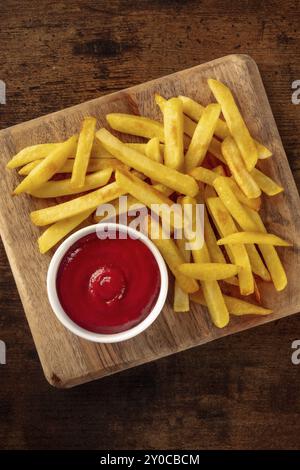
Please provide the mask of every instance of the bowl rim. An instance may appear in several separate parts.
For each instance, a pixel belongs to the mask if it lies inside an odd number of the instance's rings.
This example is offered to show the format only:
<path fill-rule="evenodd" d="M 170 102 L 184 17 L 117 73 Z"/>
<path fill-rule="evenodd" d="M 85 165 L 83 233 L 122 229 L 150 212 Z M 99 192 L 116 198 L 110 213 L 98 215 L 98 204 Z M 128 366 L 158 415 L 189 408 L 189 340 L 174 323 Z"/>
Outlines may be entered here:
<path fill-rule="evenodd" d="M 58 319 L 69 331 L 82 338 L 91 341 L 101 343 L 113 343 L 127 340 L 139 334 L 144 331 L 153 323 L 160 313 L 165 303 L 168 291 L 168 271 L 164 260 L 158 249 L 150 239 L 144 234 L 129 226 L 117 223 L 107 222 L 100 222 L 80 229 L 75 232 L 65 239 L 55 252 L 49 264 L 47 275 L 47 290 L 49 302 L 55 315 Z M 109 334 L 92 332 L 78 325 L 70 318 L 61 305 L 58 295 L 56 286 L 57 272 L 63 257 L 71 246 L 77 241 L 87 235 L 99 231 L 103 232 L 106 228 L 107 231 L 111 229 L 125 232 L 143 242 L 152 253 L 157 263 L 160 274 L 160 290 L 155 305 L 148 315 L 141 322 L 129 329 L 121 332 Z"/>

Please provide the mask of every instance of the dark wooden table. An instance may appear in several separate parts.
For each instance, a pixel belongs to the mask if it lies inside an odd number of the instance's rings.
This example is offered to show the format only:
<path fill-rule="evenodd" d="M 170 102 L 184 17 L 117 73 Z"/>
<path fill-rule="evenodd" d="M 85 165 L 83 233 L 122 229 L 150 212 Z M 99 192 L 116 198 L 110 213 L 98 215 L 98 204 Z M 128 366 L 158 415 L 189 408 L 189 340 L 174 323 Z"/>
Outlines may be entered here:
<path fill-rule="evenodd" d="M 7 343 L 7 365 L 0 367 L 0 449 L 60 449 L 219 448 L 223 449 L 300 448 L 300 367 L 291 364 L 291 342 L 300 337 L 300 316 L 296 315 L 117 375 L 73 389 L 64 391 L 51 388 L 44 378 L 4 250 L 1 245 L 0 256 L 0 338 Z M 181 1 L 162 0 L 140 1 L 88 1 L 6 0 L 1 6 L 0 51 L 1 62 L 0 77 L 7 85 L 7 105 L 0 105 L 0 127 L 4 128 L 62 108 L 231 53 L 248 53 L 257 61 L 295 178 L 300 185 L 300 107 L 291 103 L 291 83 L 300 77 L 299 2 Z"/>

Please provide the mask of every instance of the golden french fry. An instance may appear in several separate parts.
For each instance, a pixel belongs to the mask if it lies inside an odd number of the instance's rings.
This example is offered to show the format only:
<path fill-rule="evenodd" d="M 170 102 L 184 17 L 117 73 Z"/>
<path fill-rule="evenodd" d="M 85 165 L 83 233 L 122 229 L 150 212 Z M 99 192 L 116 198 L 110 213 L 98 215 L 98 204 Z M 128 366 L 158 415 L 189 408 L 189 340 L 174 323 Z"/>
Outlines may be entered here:
<path fill-rule="evenodd" d="M 166 166 L 179 170 L 183 170 L 184 162 L 184 131 L 189 134 L 185 128 L 181 101 L 177 98 L 172 98 L 168 100 L 157 94 L 155 94 L 155 101 L 159 106 L 163 114 L 164 126 L 164 140 L 165 144 L 164 149 L 164 161 Z M 193 130 L 189 132 L 193 132 Z"/>
<path fill-rule="evenodd" d="M 231 177 L 227 179 L 227 180 L 230 187 L 239 201 L 241 203 L 257 211 L 259 211 L 261 206 L 261 197 L 255 198 L 248 198 L 240 188 L 232 177 Z"/>
<path fill-rule="evenodd" d="M 38 210 L 31 212 L 30 216 L 33 223 L 38 226 L 42 226 L 49 225 L 60 220 L 74 216 L 88 210 L 94 210 L 100 205 L 108 202 L 124 194 L 123 190 L 120 189 L 116 182 L 114 182 L 97 190 L 63 203 L 43 209 Z"/>
<path fill-rule="evenodd" d="M 183 106 L 183 112 L 192 119 L 197 122 L 198 122 L 203 113 L 205 107 L 190 98 L 183 96 L 179 96 L 179 98 L 182 102 Z M 215 135 L 223 140 L 230 135 L 230 132 L 226 123 L 226 122 L 219 118 L 215 131 Z M 257 148 L 258 154 L 258 159 L 264 159 L 268 158 L 272 156 L 272 152 L 260 143 L 253 139 Z"/>
<path fill-rule="evenodd" d="M 241 267 L 241 268 L 238 274 L 241 295 L 248 295 L 254 292 L 254 282 L 249 257 L 244 245 L 228 245 L 229 250 L 228 254 L 233 263 Z M 232 218 L 220 198 L 213 197 L 215 198 L 208 198 L 206 202 L 219 234 L 224 237 L 233 233 L 237 232 L 237 228 Z"/>
<path fill-rule="evenodd" d="M 134 149 L 135 150 L 139 151 L 141 153 L 146 154 L 146 151 L 147 143 L 132 142 L 129 143 L 125 142 L 125 144 L 129 147 Z M 96 137 L 96 141 L 97 139 L 99 143 L 100 143 L 98 139 Z M 149 142 L 151 139 L 148 141 Z"/>
<path fill-rule="evenodd" d="M 183 112 L 192 119 L 197 122 L 199 121 L 205 109 L 205 107 L 190 98 L 180 95 L 178 98 L 180 99 L 183 105 Z M 226 123 L 219 118 L 215 130 L 215 134 L 222 140 L 226 138 L 230 133 Z"/>
<path fill-rule="evenodd" d="M 63 165 L 67 159 L 72 153 L 74 150 L 74 148 L 77 144 L 77 136 L 73 136 L 58 147 L 54 148 L 30 173 L 29 175 L 25 177 L 21 183 L 14 190 L 13 194 L 19 194 L 23 192 L 29 192 L 34 190 L 41 186 L 53 176 Z"/>
<path fill-rule="evenodd" d="M 45 230 L 42 235 L 38 238 L 38 242 L 40 253 L 44 254 L 48 251 L 82 222 L 86 219 L 92 214 L 93 210 L 88 210 L 72 217 L 60 221 L 55 223 Z"/>
<path fill-rule="evenodd" d="M 219 165 L 215 167 L 211 170 L 220 176 L 226 176 L 226 173 L 224 169 L 223 165 Z"/>
<path fill-rule="evenodd" d="M 176 228 L 182 228 L 182 217 L 177 218 L 174 209 L 174 202 L 152 186 L 146 183 L 128 172 L 117 170 L 115 175 L 118 186 L 123 189 L 123 191 L 130 194 L 151 209 L 155 213 L 163 218 L 172 226 Z"/>
<path fill-rule="evenodd" d="M 208 79 L 208 84 L 216 99 L 221 106 L 224 117 L 230 131 L 230 133 L 236 142 L 243 158 L 247 169 L 250 171 L 254 168 L 257 162 L 258 156 L 257 148 L 247 128 L 243 118 L 236 104 L 233 96 L 229 88 L 217 80 L 212 79 Z"/>
<path fill-rule="evenodd" d="M 174 295 L 174 301 L 173 306 L 174 312 L 187 312 L 190 310 L 189 301 L 189 295 L 183 291 L 179 284 L 175 278 Z M 190 261 L 191 253 L 189 250 L 186 250 L 185 245 L 186 241 L 184 237 L 176 240 L 176 244 L 183 257 L 186 263 Z"/>
<path fill-rule="evenodd" d="M 189 171 L 189 175 L 190 175 L 195 179 L 204 183 L 212 186 L 214 181 L 218 176 L 219 175 L 214 172 L 206 168 L 199 166 Z"/>
<path fill-rule="evenodd" d="M 220 287 L 217 281 L 213 280 L 211 281 L 201 281 L 201 285 L 208 308 L 210 314 L 213 322 L 217 327 L 222 328 L 228 324 L 229 320 L 229 314 L 226 306 L 224 300 Z M 210 256 L 207 247 L 204 242 L 202 248 L 198 249 L 193 249 L 192 252 L 193 258 L 196 263 L 210 263 Z M 192 218 L 191 223 L 193 231 L 195 231 L 195 222 L 196 200 L 192 198 L 188 197 L 183 197 L 180 201 L 182 205 L 192 205 L 193 209 L 192 214 Z"/>
<path fill-rule="evenodd" d="M 229 168 L 235 180 L 238 185 L 249 199 L 257 198 L 261 195 L 261 191 L 258 185 L 255 180 L 248 171 L 242 158 L 241 154 L 237 145 L 232 137 L 227 137 L 222 144 L 222 153 Z"/>
<path fill-rule="evenodd" d="M 19 167 L 36 160 L 42 159 L 46 157 L 55 149 L 59 147 L 62 143 L 47 143 L 43 144 L 39 144 L 30 146 L 23 149 L 10 159 L 6 166 L 7 168 L 12 169 Z M 74 151 L 76 149 L 74 145 Z"/>
<path fill-rule="evenodd" d="M 145 155 L 149 158 L 160 163 L 163 163 L 163 159 L 162 154 L 160 148 L 160 143 L 158 137 L 153 137 L 155 138 L 150 139 L 146 145 L 145 151 Z M 155 184 L 155 181 L 153 179 L 151 180 L 152 184 Z"/>
<path fill-rule="evenodd" d="M 229 312 L 231 314 L 238 316 L 246 315 L 250 314 L 263 315 L 267 315 L 272 313 L 272 310 L 256 305 L 240 299 L 223 294 L 224 299 Z M 200 289 L 198 292 L 191 294 L 191 300 L 201 305 L 206 306 L 206 302 L 203 293 Z"/>
<path fill-rule="evenodd" d="M 72 186 L 77 189 L 83 187 L 85 183 L 85 178 L 91 154 L 93 144 L 96 125 L 96 119 L 93 117 L 86 117 L 83 121 L 81 130 L 78 141 L 77 149 L 72 172 L 71 183 Z"/>
<path fill-rule="evenodd" d="M 142 154 L 128 147 L 115 137 L 103 128 L 98 131 L 96 135 L 99 139 L 105 148 L 123 163 L 141 172 L 150 178 L 170 188 L 183 194 L 194 196 L 198 193 L 198 186 L 196 181 L 191 176 L 183 174 L 171 168 L 168 168 L 160 163 L 154 161 Z"/>
<path fill-rule="evenodd" d="M 251 268 L 253 273 L 260 277 L 263 280 L 270 283 L 271 279 L 270 274 L 266 268 L 258 251 L 254 244 L 245 244 L 245 247 L 249 257 Z"/>
<path fill-rule="evenodd" d="M 252 232 L 237 232 L 239 233 L 234 233 L 225 237 L 217 241 L 217 245 L 234 244 L 260 244 L 278 246 L 292 246 L 292 244 L 275 235 L 270 233 Z"/>
<path fill-rule="evenodd" d="M 106 116 L 107 121 L 112 128 L 117 131 L 132 135 L 148 138 L 159 137 L 160 142 L 164 142 L 164 132 L 163 125 L 159 122 L 152 119 L 141 116 L 119 113 L 111 113 Z"/>
<path fill-rule="evenodd" d="M 262 159 L 266 159 L 272 156 L 272 152 L 266 147 L 262 144 L 254 139 L 253 139 L 257 149 L 258 153 L 258 158 L 264 160 Z"/>
<path fill-rule="evenodd" d="M 282 192 L 284 189 L 275 182 L 272 179 L 256 168 L 254 168 L 251 173 L 252 176 L 255 181 L 262 191 L 269 196 L 273 196 Z"/>
<path fill-rule="evenodd" d="M 237 274 L 240 268 L 237 265 L 224 263 L 185 263 L 178 267 L 180 271 L 187 276 L 197 280 L 206 281 L 220 280 L 227 279 Z"/>
<path fill-rule="evenodd" d="M 266 245 L 259 245 L 260 250 L 262 254 L 264 260 L 270 273 L 274 286 L 277 291 L 281 291 L 286 287 L 287 283 L 287 277 L 283 266 L 278 255 L 276 250 L 274 246 Z M 259 214 L 249 208 L 245 208 L 249 216 L 251 216 L 255 223 L 256 229 L 263 233 L 267 233 L 266 229 Z"/>
<path fill-rule="evenodd" d="M 90 159 L 88 166 L 87 172 L 89 173 L 110 168 L 114 169 L 113 170 L 121 168 L 127 168 L 121 162 L 116 159 L 111 157 L 111 158 L 100 159 L 94 158 Z M 42 160 L 37 160 L 32 162 L 31 162 L 21 168 L 18 173 L 21 175 L 28 175 L 32 169 L 36 167 Z M 59 168 L 59 173 L 72 173 L 73 166 L 74 162 L 74 159 L 68 159 L 60 169 Z"/>
<path fill-rule="evenodd" d="M 184 258 L 179 249 L 176 245 L 173 239 L 164 237 L 161 225 L 153 218 L 147 216 L 148 226 L 148 235 L 160 251 L 171 271 L 175 277 L 183 291 L 187 293 L 191 293 L 196 292 L 199 288 L 198 284 L 195 280 L 188 277 L 183 274 L 179 271 L 179 266 L 185 262 Z M 154 232 L 157 236 L 153 236 Z"/>
<path fill-rule="evenodd" d="M 85 183 L 83 187 L 79 189 L 74 188 L 71 184 L 71 179 L 65 179 L 57 181 L 49 181 L 45 183 L 40 187 L 30 192 L 31 195 L 38 198 L 53 198 L 89 191 L 93 189 L 99 188 L 107 184 L 111 176 L 112 172 L 112 168 L 108 168 L 91 174 L 86 176 Z"/>
<path fill-rule="evenodd" d="M 220 176 L 214 180 L 213 186 L 216 191 L 227 209 L 232 216 L 245 231 L 255 231 L 255 224 L 251 217 L 247 213 L 244 206 L 240 203 L 236 196 L 231 188 L 231 183 L 229 183 L 229 178 Z"/>
<path fill-rule="evenodd" d="M 160 163 L 164 162 L 162 156 L 161 152 L 161 148 L 160 143 L 158 137 L 152 137 L 154 138 L 150 139 L 146 145 L 145 150 L 145 155 L 149 158 Z"/>
<path fill-rule="evenodd" d="M 201 164 L 207 152 L 213 136 L 215 129 L 221 110 L 220 105 L 216 104 L 209 104 L 205 109 L 198 123 L 187 151 L 185 157 L 186 171 L 189 171 L 197 166 Z"/>
<path fill-rule="evenodd" d="M 183 170 L 184 158 L 183 133 L 183 121 L 182 102 L 177 98 L 172 98 L 166 101 L 163 111 L 164 125 L 164 138 L 165 142 L 164 155 L 164 161 L 166 166 L 179 170 Z"/>

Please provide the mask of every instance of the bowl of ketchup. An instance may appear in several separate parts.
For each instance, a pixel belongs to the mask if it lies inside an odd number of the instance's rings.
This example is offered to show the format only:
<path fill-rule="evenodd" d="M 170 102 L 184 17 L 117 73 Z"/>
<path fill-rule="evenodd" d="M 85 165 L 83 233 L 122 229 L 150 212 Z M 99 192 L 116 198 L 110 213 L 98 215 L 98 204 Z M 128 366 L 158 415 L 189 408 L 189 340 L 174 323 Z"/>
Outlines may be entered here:
<path fill-rule="evenodd" d="M 98 223 L 81 229 L 69 236 L 57 249 L 49 265 L 47 279 L 47 287 L 49 302 L 54 312 L 63 325 L 75 334 L 85 339 L 96 342 L 107 343 L 123 341 L 133 337 L 142 332 L 152 324 L 163 308 L 168 290 L 168 275 L 166 265 L 159 251 L 148 237 L 133 228 L 124 225 L 112 223 Z"/>

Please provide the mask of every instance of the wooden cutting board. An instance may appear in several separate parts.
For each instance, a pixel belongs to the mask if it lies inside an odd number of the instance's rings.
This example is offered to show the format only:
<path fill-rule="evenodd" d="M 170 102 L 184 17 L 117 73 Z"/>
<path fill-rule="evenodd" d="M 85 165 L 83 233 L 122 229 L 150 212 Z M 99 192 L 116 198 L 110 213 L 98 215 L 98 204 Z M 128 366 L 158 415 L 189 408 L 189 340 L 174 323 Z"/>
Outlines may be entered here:
<path fill-rule="evenodd" d="M 256 64 L 250 57 L 243 55 L 232 55 L 100 98 L 0 131 L 1 172 L 0 191 L 1 196 L 0 217 L 1 234 L 24 308 L 47 380 L 53 385 L 59 387 L 70 387 L 157 359 L 170 354 L 298 312 L 300 308 L 300 289 L 298 276 L 300 231 L 300 208 L 299 197 Z M 110 112 L 121 112 L 134 113 L 160 119 L 159 113 L 154 102 L 154 93 L 158 92 L 166 98 L 182 94 L 206 104 L 213 100 L 206 82 L 207 77 L 218 78 L 228 85 L 234 92 L 252 135 L 272 150 L 274 156 L 261 164 L 261 168 L 286 188 L 285 193 L 264 200 L 263 214 L 268 230 L 295 242 L 293 248 L 278 250 L 287 272 L 289 284 L 283 292 L 277 294 L 271 284 L 262 284 L 262 304 L 275 310 L 273 315 L 264 317 L 249 316 L 242 318 L 231 317 L 230 325 L 220 330 L 213 326 L 205 308 L 192 304 L 190 313 L 175 314 L 172 309 L 172 295 L 168 300 L 161 315 L 146 332 L 126 342 L 110 345 L 98 345 L 81 339 L 68 332 L 57 320 L 48 303 L 46 288 L 46 274 L 52 253 L 45 255 L 39 254 L 36 241 L 41 230 L 30 223 L 29 214 L 32 210 L 48 205 L 43 201 L 33 200 L 27 196 L 11 197 L 11 192 L 20 179 L 16 171 L 5 169 L 6 162 L 17 152 L 26 146 L 38 143 L 62 140 L 79 130 L 82 118 L 86 115 L 94 115 L 98 120 L 99 126 L 106 126 L 105 115 Z"/>

